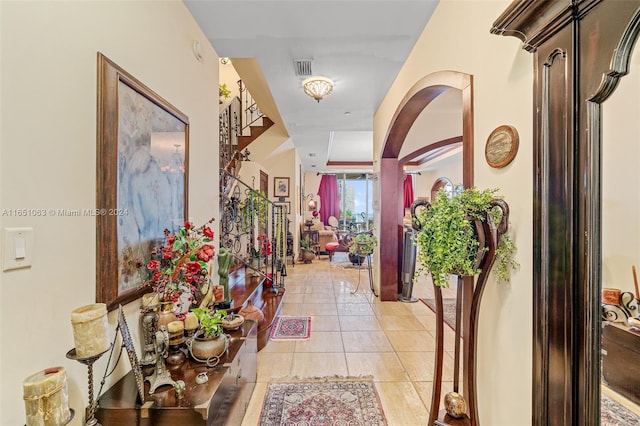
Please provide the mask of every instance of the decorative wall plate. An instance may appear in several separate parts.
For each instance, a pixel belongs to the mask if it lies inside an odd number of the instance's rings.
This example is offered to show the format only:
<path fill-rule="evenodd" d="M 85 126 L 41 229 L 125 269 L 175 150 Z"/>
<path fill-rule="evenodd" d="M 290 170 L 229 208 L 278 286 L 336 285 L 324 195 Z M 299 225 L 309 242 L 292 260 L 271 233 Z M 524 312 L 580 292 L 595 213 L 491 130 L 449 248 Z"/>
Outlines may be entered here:
<path fill-rule="evenodd" d="M 489 136 L 485 148 L 485 157 L 487 162 L 491 167 L 498 168 L 502 168 L 511 162 L 515 156 L 517 152 L 519 144 L 519 136 L 515 127 L 508 125 L 502 125 L 493 130 Z"/>

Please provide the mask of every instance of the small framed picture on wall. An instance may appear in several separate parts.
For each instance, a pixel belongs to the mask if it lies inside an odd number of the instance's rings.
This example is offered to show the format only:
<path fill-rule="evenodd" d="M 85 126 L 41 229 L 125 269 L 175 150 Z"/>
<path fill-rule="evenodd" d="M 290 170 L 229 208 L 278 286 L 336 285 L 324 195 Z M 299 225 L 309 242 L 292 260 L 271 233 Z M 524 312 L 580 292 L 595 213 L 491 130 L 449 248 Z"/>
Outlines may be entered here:
<path fill-rule="evenodd" d="M 290 197 L 290 181 L 289 177 L 274 177 L 274 197 Z"/>

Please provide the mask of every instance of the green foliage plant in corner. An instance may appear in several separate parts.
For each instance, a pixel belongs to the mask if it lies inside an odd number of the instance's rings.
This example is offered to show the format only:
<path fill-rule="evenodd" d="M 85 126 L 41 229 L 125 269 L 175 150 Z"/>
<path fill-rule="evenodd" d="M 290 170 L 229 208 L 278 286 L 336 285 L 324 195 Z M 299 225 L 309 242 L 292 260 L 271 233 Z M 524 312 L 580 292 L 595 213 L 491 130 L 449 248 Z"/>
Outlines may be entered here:
<path fill-rule="evenodd" d="M 440 190 L 430 207 L 419 210 L 416 216 L 416 221 L 420 228 L 415 237 L 415 242 L 418 246 L 417 255 L 418 268 L 415 276 L 432 273 L 434 286 L 449 287 L 449 275 L 458 275 L 469 276 L 479 274 L 480 270 L 474 269 L 478 250 L 486 250 L 486 248 L 480 248 L 475 228 L 470 220 L 476 219 L 484 222 L 489 214 L 495 225 L 499 224 L 502 218 L 502 209 L 492 205 L 493 200 L 503 200 L 503 197 L 497 194 L 497 189 L 479 190 L 473 186 L 449 198 L 444 190 Z M 509 282 L 511 270 L 518 268 L 519 264 L 514 259 L 516 248 L 509 234 L 505 233 L 500 238 L 496 252 L 494 272 L 498 282 Z"/>

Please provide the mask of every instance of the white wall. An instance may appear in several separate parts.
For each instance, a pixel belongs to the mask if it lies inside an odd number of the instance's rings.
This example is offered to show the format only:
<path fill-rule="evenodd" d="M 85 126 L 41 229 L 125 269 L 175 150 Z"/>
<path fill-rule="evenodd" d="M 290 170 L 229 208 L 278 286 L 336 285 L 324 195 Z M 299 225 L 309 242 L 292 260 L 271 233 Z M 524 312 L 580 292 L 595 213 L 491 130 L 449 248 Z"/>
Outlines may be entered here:
<path fill-rule="evenodd" d="M 92 208 L 96 206 L 96 55 L 99 50 L 187 115 L 190 121 L 189 214 L 197 224 L 218 215 L 218 57 L 181 1 L 140 2 L 4 2 L 0 3 L 2 125 L 1 130 L 0 209 L 33 208 Z M 65 355 L 74 345 L 69 315 L 72 309 L 95 302 L 96 241 L 95 236 L 95 219 L 90 217 L 1 217 L 1 227 L 34 227 L 33 267 L 27 269 L 0 273 L 1 381 L 0 425 L 20 425 L 25 423 L 22 382 L 27 376 L 48 367 L 63 365 L 68 374 L 71 407 L 77 410 L 73 425 L 83 425 L 83 411 L 87 401 L 87 368 L 82 364 L 66 359 Z M 139 348 L 137 302 L 124 307 L 134 340 Z M 96 392 L 105 369 L 106 356 L 95 364 Z M 194 39 L 202 45 L 204 62 L 198 62 L 191 51 Z M 124 355 L 113 381 L 130 368 Z M 111 329 L 115 330 L 115 312 L 109 316 Z"/>
<path fill-rule="evenodd" d="M 511 2 L 507 0 L 441 0 L 434 14 L 374 117 L 374 153 L 379 153 L 391 119 L 397 106 L 410 87 L 425 75 L 444 70 L 453 70 L 472 74 L 474 78 L 475 147 L 474 151 L 475 185 L 480 188 L 500 188 L 511 208 L 511 228 L 518 250 L 517 257 L 522 265 L 520 271 L 514 274 L 510 285 L 496 284 L 492 278 L 487 286 L 481 308 L 478 341 L 478 398 L 481 423 L 494 426 L 517 426 L 530 424 L 531 413 L 532 365 L 532 139 L 533 132 L 532 113 L 533 56 L 521 49 L 519 40 L 512 37 L 495 36 L 489 33 L 492 24 Z M 512 124 L 520 133 L 520 149 L 514 161 L 503 169 L 491 169 L 484 160 L 484 147 L 487 137 L 493 129 L 503 124 Z"/>

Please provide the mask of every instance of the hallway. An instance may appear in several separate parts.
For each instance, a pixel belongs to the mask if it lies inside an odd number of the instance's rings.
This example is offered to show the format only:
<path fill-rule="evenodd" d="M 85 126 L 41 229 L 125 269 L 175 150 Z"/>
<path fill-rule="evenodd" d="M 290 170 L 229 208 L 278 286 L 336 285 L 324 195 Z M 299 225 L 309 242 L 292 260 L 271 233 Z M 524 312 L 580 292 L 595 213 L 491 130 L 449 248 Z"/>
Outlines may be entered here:
<path fill-rule="evenodd" d="M 311 339 L 303 341 L 271 341 L 258 354 L 257 384 L 243 425 L 257 425 L 269 379 L 286 377 L 355 376 L 372 376 L 379 394 L 389 425 L 414 425 L 427 423 L 431 395 L 435 342 L 435 314 L 423 303 L 381 302 L 370 292 L 367 271 L 351 268 L 345 253 L 338 253 L 330 263 L 325 255 L 309 264 L 288 265 L 285 283 L 286 293 L 281 315 L 311 315 Z M 443 394 L 452 389 L 453 367 L 453 332 L 445 325 L 445 364 L 443 376 Z M 425 279 L 414 286 L 413 297 L 429 297 L 429 285 Z M 454 289 L 445 289 L 442 297 L 455 297 Z"/>

